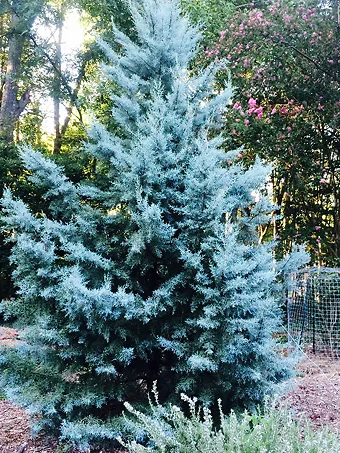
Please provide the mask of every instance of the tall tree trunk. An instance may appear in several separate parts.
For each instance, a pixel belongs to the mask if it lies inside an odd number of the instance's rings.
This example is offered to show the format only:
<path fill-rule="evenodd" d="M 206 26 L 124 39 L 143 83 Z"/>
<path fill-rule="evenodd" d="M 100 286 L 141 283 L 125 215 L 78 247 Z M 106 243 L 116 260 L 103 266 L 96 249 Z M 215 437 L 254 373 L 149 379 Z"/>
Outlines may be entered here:
<path fill-rule="evenodd" d="M 0 17 L 0 106 L 1 104 L 2 94 L 5 81 L 5 73 L 6 67 L 5 54 L 7 54 L 7 40 L 5 37 L 7 32 L 6 28 L 6 22 L 8 21 L 8 17 L 4 14 L 3 13 Z"/>
<path fill-rule="evenodd" d="M 62 36 L 64 16 L 63 9 L 63 5 L 62 5 L 59 12 L 58 23 L 57 25 L 58 29 L 58 38 L 56 44 L 55 64 L 55 68 L 53 97 L 54 109 L 54 130 L 55 134 L 53 150 L 53 154 L 59 154 L 61 150 L 62 140 L 60 120 L 60 114 L 61 92 L 61 81 L 59 76 L 62 72 L 62 52 L 61 48 L 62 42 Z"/>
<path fill-rule="evenodd" d="M 24 43 L 26 38 L 24 34 L 21 32 L 20 21 L 19 17 L 13 12 L 11 16 L 10 35 L 8 45 L 8 56 L 5 83 L 3 87 L 0 112 L 0 138 L 8 142 L 12 142 L 15 123 L 29 102 L 29 90 L 25 91 L 18 100 L 18 77 L 21 67 L 21 61 Z"/>
<path fill-rule="evenodd" d="M 66 109 L 66 116 L 60 131 L 61 139 L 63 139 L 69 125 L 73 111 L 74 104 L 77 104 L 78 100 L 78 96 L 81 86 L 83 80 L 85 76 L 85 71 L 86 65 L 89 60 L 89 53 L 83 58 L 76 82 L 76 86 L 72 93 L 72 98 L 69 103 Z M 82 124 L 82 116 L 81 111 L 82 110 L 78 109 L 79 120 Z"/>

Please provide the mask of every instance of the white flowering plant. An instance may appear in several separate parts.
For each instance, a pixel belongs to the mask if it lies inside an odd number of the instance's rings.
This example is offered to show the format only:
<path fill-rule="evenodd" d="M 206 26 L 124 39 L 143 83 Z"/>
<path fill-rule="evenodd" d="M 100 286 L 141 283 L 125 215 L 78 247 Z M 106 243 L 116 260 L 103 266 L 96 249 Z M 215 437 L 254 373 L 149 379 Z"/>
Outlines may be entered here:
<path fill-rule="evenodd" d="M 220 402 L 217 404 L 220 416 L 219 426 L 217 427 L 212 416 L 212 412 L 209 408 L 199 406 L 197 398 L 190 398 L 182 393 L 182 401 L 188 406 L 183 410 L 174 404 L 166 408 L 159 403 L 157 391 L 154 384 L 153 393 L 155 402 L 150 401 L 151 415 L 147 415 L 133 408 L 129 403 L 125 403 L 126 410 L 134 417 L 127 417 L 127 421 L 133 425 L 140 433 L 140 441 L 126 442 L 119 438 L 119 442 L 131 453 L 337 453 L 339 449 L 339 438 L 325 427 L 315 433 L 307 423 L 301 424 L 295 420 L 287 409 L 275 407 L 275 404 L 268 402 L 263 409 L 252 414 L 246 411 L 238 414 L 232 411 L 228 416 L 224 415 Z"/>

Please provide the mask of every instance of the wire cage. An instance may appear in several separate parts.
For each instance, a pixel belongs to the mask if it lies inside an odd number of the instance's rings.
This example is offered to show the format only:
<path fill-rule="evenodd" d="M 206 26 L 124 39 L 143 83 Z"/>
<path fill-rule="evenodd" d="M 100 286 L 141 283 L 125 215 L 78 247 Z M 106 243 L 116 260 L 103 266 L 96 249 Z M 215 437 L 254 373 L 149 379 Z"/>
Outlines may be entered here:
<path fill-rule="evenodd" d="M 304 351 L 339 359 L 340 357 L 340 269 L 336 269 L 323 267 L 308 268 L 289 275 L 287 279 L 288 289 L 287 311 L 289 340 L 293 347 L 302 347 Z"/>

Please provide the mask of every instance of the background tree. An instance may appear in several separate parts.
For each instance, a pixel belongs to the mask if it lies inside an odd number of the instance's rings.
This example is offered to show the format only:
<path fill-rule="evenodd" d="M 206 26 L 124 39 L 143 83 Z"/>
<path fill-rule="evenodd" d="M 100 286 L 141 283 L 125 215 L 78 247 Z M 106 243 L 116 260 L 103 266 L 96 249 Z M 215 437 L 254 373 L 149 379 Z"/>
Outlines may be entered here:
<path fill-rule="evenodd" d="M 293 240 L 308 243 L 314 262 L 331 265 L 340 265 L 340 209 L 339 110 L 340 102 L 339 97 L 340 65 L 338 16 L 332 11 L 337 9 L 337 2 L 330 3 L 289 1 L 284 2 L 270 2 L 258 7 L 250 5 L 237 9 L 233 15 L 228 17 L 226 27 L 221 33 L 218 44 L 207 53 L 211 58 L 227 58 L 236 90 L 235 101 L 228 114 L 230 128 L 233 133 L 228 145 L 232 148 L 242 143 L 246 146 L 238 158 L 247 166 L 258 155 L 275 165 L 272 174 L 273 199 L 281 208 L 282 219 L 274 221 L 270 227 L 264 230 L 277 238 L 279 251 L 289 250 Z"/>
<path fill-rule="evenodd" d="M 211 405 L 221 396 L 224 407 L 253 407 L 291 374 L 290 361 L 279 354 L 273 335 L 281 321 L 277 297 L 281 287 L 276 280 L 283 270 L 293 269 L 306 258 L 304 253 L 293 254 L 283 262 L 273 263 L 271 243 L 258 245 L 257 229 L 266 219 L 271 206 L 261 192 L 268 169 L 257 162 L 246 171 L 232 162 L 235 152 L 226 156 L 220 149 L 222 138 L 209 139 L 210 131 L 219 127 L 232 90 L 228 87 L 217 94 L 214 89 L 214 78 L 220 66 L 212 66 L 196 75 L 189 74 L 188 65 L 195 55 L 199 34 L 180 13 L 177 2 L 145 0 L 132 10 L 138 44 L 114 28 L 114 33 L 122 51 L 117 53 L 106 42 L 101 43 L 110 61 L 104 72 L 120 86 L 120 93 L 113 96 L 115 118 L 120 129 L 118 134 L 109 133 L 100 123 L 92 127 L 89 149 L 107 171 L 107 183 L 100 186 L 91 183 L 75 184 L 65 177 L 61 168 L 38 152 L 28 148 L 22 156 L 35 185 L 42 191 L 46 204 L 40 216 L 35 216 L 23 202 L 7 190 L 3 201 L 5 230 L 14 244 L 11 257 L 14 268 L 13 277 L 18 288 L 16 300 L 1 305 L 7 313 L 20 313 L 25 329 L 24 346 L 15 350 L 4 350 L 1 358 L 2 384 L 10 398 L 40 414 L 40 426 L 54 430 L 85 450 L 89 444 L 113 439 L 128 428 L 120 416 L 124 401 L 128 399 L 137 407 L 148 407 L 147 394 L 156 379 L 161 400 L 177 401 L 182 390 Z"/>
<path fill-rule="evenodd" d="M 4 81 L 1 93 L 0 122 L 0 138 L 8 142 L 12 141 L 14 128 L 16 122 L 21 114 L 24 110 L 29 101 L 29 88 L 20 91 L 19 84 L 22 67 L 22 57 L 25 44 L 29 38 L 29 34 L 34 21 L 42 7 L 42 0 L 20 0 L 13 3 L 9 1 L 5 4 L 8 8 L 2 7 L 2 15 L 6 14 L 10 17 L 7 31 L 8 37 L 7 43 L 8 49 L 7 55 L 6 72 L 2 79 Z M 5 20 L 6 16 L 4 16 L 3 21 Z"/>
<path fill-rule="evenodd" d="M 64 163 L 67 175 L 77 182 L 89 168 L 88 159 L 84 156 L 82 142 L 85 138 L 84 125 L 81 124 L 81 115 L 84 110 L 79 99 L 79 92 L 85 76 L 86 66 L 92 57 L 91 47 L 81 49 L 71 65 L 76 69 L 71 75 L 69 65 L 65 65 L 64 56 L 62 50 L 61 33 L 57 33 L 58 38 L 55 42 L 55 26 L 57 31 L 63 28 L 65 16 L 70 7 L 57 1 L 48 2 L 42 1 L 24 1 L 17 2 L 8 1 L 1 4 L 0 15 L 1 32 L 0 41 L 0 88 L 0 195 L 5 185 L 10 186 L 15 193 L 26 200 L 31 199 L 30 203 L 38 212 L 41 208 L 38 196 L 27 179 L 15 144 L 28 143 L 47 153 L 54 151 L 57 155 L 58 160 Z M 4 244 L 4 238 L 0 236 L 0 299 L 9 297 L 13 291 L 8 260 L 10 246 Z M 41 106 L 49 97 L 54 98 L 55 122 L 54 146 L 50 148 L 46 140 L 46 132 L 43 128 L 44 111 Z M 63 102 L 67 106 L 65 120 L 61 122 L 60 107 Z M 79 119 L 75 121 L 71 114 L 76 109 Z M 68 142 L 73 144 L 72 152 L 69 152 Z M 63 154 L 60 152 L 63 145 Z"/>
<path fill-rule="evenodd" d="M 192 22 L 200 25 L 203 35 L 200 45 L 203 50 L 211 46 L 218 39 L 220 31 L 225 28 L 226 17 L 232 14 L 237 6 L 237 1 L 225 0 L 181 0 L 181 6 L 183 9 L 189 16 Z"/>
<path fill-rule="evenodd" d="M 26 185 L 22 177 L 22 165 L 18 157 L 17 151 L 12 142 L 16 124 L 30 100 L 29 93 L 31 88 L 23 83 L 23 57 L 29 41 L 29 34 L 35 20 L 43 5 L 43 1 L 27 1 L 23 0 L 14 2 L 8 1 L 2 2 L 0 8 L 0 41 L 1 45 L 0 66 L 0 182 L 0 193 L 1 195 L 5 184 L 11 184 L 14 192 L 20 193 L 24 198 Z M 12 284 L 9 277 L 10 272 L 8 264 L 9 246 L 4 244 L 4 237 L 0 235 L 0 298 L 9 296 L 13 290 Z"/>

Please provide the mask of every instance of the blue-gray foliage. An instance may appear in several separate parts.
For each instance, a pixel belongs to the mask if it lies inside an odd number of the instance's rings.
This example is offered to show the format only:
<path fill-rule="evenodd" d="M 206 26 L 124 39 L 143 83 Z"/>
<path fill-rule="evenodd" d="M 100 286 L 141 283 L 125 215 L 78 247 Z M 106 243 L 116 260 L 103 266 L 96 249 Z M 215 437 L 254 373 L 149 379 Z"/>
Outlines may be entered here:
<path fill-rule="evenodd" d="M 11 261 L 17 292 L 17 299 L 3 304 L 3 310 L 20 316 L 25 326 L 21 347 L 2 354 L 2 383 L 12 398 L 33 412 L 42 414 L 39 420 L 42 427 L 56 429 L 62 437 L 84 448 L 90 443 L 114 438 L 125 430 L 120 413 L 126 399 L 139 408 L 147 405 L 147 393 L 156 379 L 161 400 L 177 400 L 180 392 L 196 395 L 207 404 L 221 398 L 225 407 L 254 406 L 291 374 L 291 363 L 280 355 L 273 336 L 279 326 L 281 314 L 278 303 L 280 273 L 301 264 L 305 258 L 304 252 L 297 252 L 280 264 L 273 261 L 273 243 L 258 244 L 258 227 L 268 221 L 272 207 L 263 193 L 268 169 L 258 161 L 248 171 L 233 161 L 233 153 L 227 155 L 220 149 L 223 140 L 217 133 L 233 92 L 229 86 L 216 94 L 213 81 L 223 61 L 193 75 L 187 67 L 195 52 L 200 33 L 180 13 L 177 1 L 140 0 L 131 7 L 139 42 L 134 42 L 114 28 L 114 33 L 123 50 L 118 54 L 101 42 L 110 63 L 103 67 L 105 74 L 120 86 L 120 95 L 115 95 L 113 115 L 121 130 L 116 137 L 99 124 L 92 125 L 88 149 L 108 170 L 108 185 L 99 187 L 90 182 L 75 186 L 64 176 L 63 169 L 32 149 L 23 149 L 22 158 L 35 183 L 44 194 L 47 210 L 35 216 L 26 205 L 7 190 L 2 201 L 5 228 L 13 242 Z"/>

